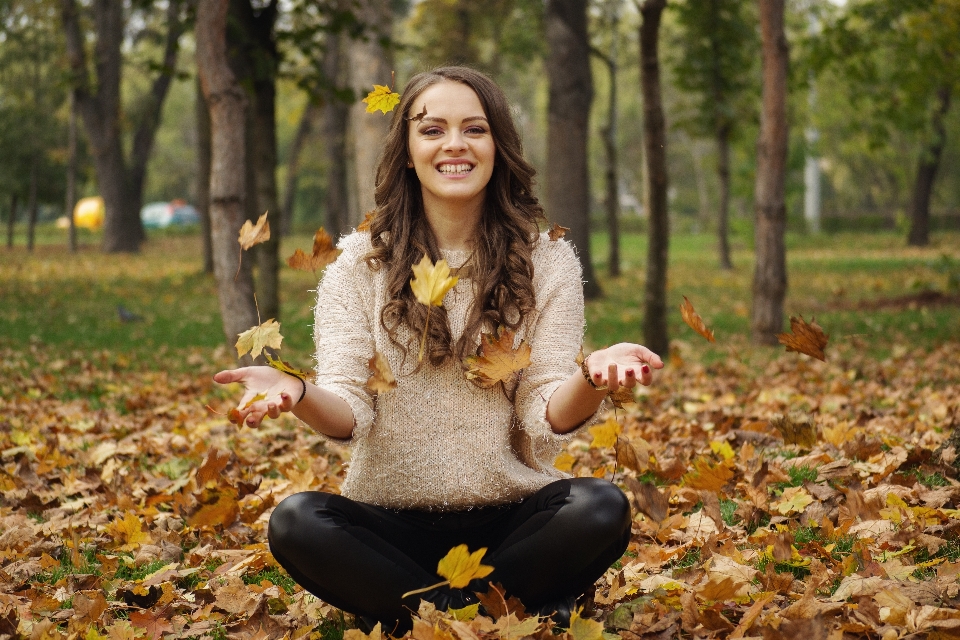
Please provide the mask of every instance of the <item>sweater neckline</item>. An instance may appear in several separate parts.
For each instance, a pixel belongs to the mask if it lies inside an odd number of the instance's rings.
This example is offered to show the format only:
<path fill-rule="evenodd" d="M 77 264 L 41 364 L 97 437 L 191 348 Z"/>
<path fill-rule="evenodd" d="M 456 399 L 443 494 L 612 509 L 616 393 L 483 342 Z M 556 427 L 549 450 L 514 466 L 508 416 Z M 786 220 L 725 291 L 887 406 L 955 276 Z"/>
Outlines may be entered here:
<path fill-rule="evenodd" d="M 458 268 L 464 264 L 473 252 L 469 250 L 440 249 L 441 254 L 451 268 Z"/>

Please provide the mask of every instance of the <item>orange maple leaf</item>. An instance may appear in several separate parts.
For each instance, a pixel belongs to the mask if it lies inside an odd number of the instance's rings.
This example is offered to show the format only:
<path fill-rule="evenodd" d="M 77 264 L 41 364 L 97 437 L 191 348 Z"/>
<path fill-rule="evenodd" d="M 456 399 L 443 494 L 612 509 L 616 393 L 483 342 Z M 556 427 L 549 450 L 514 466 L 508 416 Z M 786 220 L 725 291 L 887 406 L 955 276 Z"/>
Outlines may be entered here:
<path fill-rule="evenodd" d="M 570 228 L 564 227 L 555 222 L 554 222 L 552 226 L 548 231 L 548 235 L 551 241 L 555 241 L 560 239 L 564 237 L 566 232 L 570 230 Z"/>
<path fill-rule="evenodd" d="M 197 472 L 196 479 L 198 487 L 203 488 L 209 482 L 216 482 L 227 465 L 230 459 L 230 453 L 213 447 L 211 448 Z"/>
<path fill-rule="evenodd" d="M 189 517 L 188 522 L 189 526 L 199 528 L 220 526 L 227 527 L 235 522 L 239 514 L 240 509 L 235 495 L 231 491 L 225 492 L 215 492 L 215 500 L 202 506 L 193 514 Z"/>
<path fill-rule="evenodd" d="M 714 465 L 709 459 L 701 457 L 693 461 L 693 469 L 683 476 L 682 481 L 683 485 L 698 490 L 704 490 L 716 493 L 733 477 L 734 473 L 727 461 Z"/>
<path fill-rule="evenodd" d="M 515 374 L 530 365 L 531 348 L 523 339 L 514 349 L 515 332 L 506 327 L 500 326 L 497 335 L 482 333 L 477 355 L 464 357 L 467 379 L 475 381 L 481 388 L 490 388 L 500 382 L 505 382 L 513 378 Z"/>
<path fill-rule="evenodd" d="M 685 323 L 710 342 L 716 342 L 713 331 L 707 328 L 701 316 L 695 311 L 693 306 L 685 295 L 683 296 L 684 302 L 680 306 L 681 315 Z"/>
<path fill-rule="evenodd" d="M 300 249 L 296 250 L 293 255 L 287 258 L 287 263 L 291 268 L 304 271 L 316 271 L 335 261 L 341 252 L 334 247 L 331 237 L 322 227 L 315 232 L 312 254 L 308 255 Z"/>
<path fill-rule="evenodd" d="M 787 352 L 794 351 L 825 361 L 825 354 L 824 349 L 828 343 L 829 335 L 824 333 L 822 327 L 813 319 L 808 324 L 800 314 L 799 318 L 791 316 L 790 320 L 791 326 L 791 333 L 782 333 L 777 335 L 778 341 L 785 346 Z"/>
<path fill-rule="evenodd" d="M 373 220 L 375 216 L 375 210 L 371 210 L 366 213 L 364 219 L 356 229 L 358 231 L 368 231 Z"/>

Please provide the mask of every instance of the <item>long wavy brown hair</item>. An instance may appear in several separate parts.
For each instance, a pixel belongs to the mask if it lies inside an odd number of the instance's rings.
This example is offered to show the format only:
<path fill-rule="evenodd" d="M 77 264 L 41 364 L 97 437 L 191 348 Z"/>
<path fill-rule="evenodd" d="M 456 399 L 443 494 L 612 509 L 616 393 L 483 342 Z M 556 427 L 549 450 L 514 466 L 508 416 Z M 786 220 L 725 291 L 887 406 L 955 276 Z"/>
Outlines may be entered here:
<path fill-rule="evenodd" d="M 386 268 L 389 300 L 381 312 L 380 321 L 392 341 L 404 352 L 405 360 L 413 341 L 423 333 L 428 308 L 416 301 L 409 284 L 413 266 L 427 254 L 434 263 L 443 257 L 425 215 L 420 182 L 414 169 L 408 167 L 408 130 L 417 114 L 409 113 L 416 99 L 426 88 L 444 81 L 459 82 L 472 88 L 484 109 L 495 145 L 495 160 L 492 175 L 486 189 L 484 208 L 470 263 L 475 295 L 462 336 L 454 343 L 445 308 L 432 308 L 425 354 L 431 364 L 438 367 L 453 358 L 460 360 L 477 346 L 480 330 L 494 331 L 501 325 L 516 330 L 535 306 L 532 253 L 538 234 L 538 222 L 543 219 L 543 210 L 533 192 L 534 169 L 523 157 L 521 140 L 511 116 L 508 100 L 501 89 L 488 76 L 467 67 L 448 66 L 415 75 L 403 89 L 376 173 L 375 208 L 369 227 L 373 249 L 365 258 L 372 269 Z M 411 330 L 407 342 L 400 339 L 397 332 L 403 324 Z"/>

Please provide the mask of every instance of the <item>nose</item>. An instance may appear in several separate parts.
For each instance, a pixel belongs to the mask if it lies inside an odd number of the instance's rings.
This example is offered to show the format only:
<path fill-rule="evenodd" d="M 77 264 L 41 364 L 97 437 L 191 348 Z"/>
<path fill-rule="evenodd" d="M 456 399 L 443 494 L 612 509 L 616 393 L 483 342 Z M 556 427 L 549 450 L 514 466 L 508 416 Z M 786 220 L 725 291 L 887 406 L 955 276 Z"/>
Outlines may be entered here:
<path fill-rule="evenodd" d="M 458 152 L 463 152 L 466 148 L 466 143 L 461 132 L 456 129 L 452 129 L 444 142 L 443 148 L 445 151 Z"/>

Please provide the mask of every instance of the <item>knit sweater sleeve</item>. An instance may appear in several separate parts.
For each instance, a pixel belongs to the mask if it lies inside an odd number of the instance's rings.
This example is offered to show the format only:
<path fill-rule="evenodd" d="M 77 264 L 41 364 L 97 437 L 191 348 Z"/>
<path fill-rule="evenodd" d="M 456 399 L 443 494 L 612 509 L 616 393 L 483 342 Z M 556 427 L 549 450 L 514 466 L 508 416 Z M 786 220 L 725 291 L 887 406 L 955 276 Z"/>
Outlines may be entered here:
<path fill-rule="evenodd" d="M 374 352 L 372 306 L 370 298 L 373 294 L 372 282 L 374 274 L 362 259 L 370 247 L 368 233 L 355 233 L 342 239 L 338 246 L 343 251 L 336 261 L 328 266 L 317 290 L 317 300 L 314 312 L 314 337 L 316 348 L 316 385 L 341 397 L 352 409 L 354 417 L 353 439 L 366 434 L 372 425 L 375 414 L 375 399 L 365 386 L 369 376 L 368 363 Z"/>
<path fill-rule="evenodd" d="M 561 384 L 578 370 L 576 358 L 581 346 L 585 330 L 583 289 L 580 263 L 571 245 L 564 240 L 550 241 L 543 235 L 535 252 L 535 281 L 537 301 L 537 312 L 534 330 L 528 341 L 531 346 L 531 364 L 524 372 L 517 389 L 516 400 L 517 417 L 521 420 L 529 448 L 527 455 L 541 470 L 553 472 L 553 463 L 563 444 L 571 438 L 577 429 L 562 435 L 554 433 L 546 417 L 546 409 L 551 396 Z M 593 416 L 577 428 L 594 423 L 605 408 L 604 403 Z"/>

